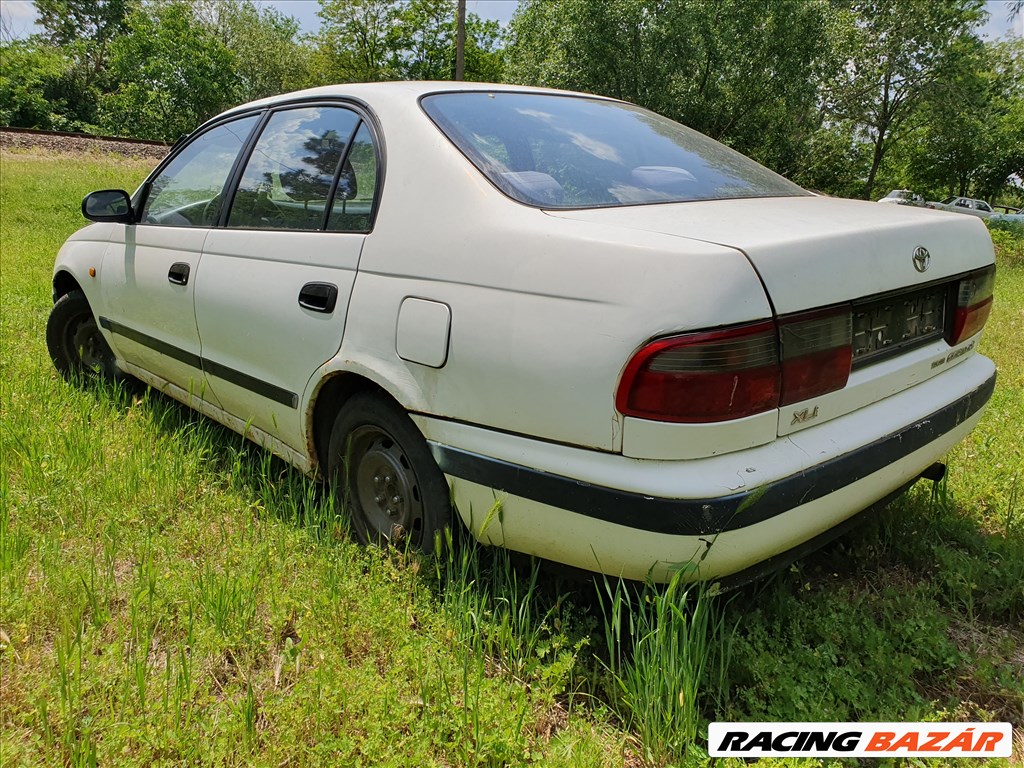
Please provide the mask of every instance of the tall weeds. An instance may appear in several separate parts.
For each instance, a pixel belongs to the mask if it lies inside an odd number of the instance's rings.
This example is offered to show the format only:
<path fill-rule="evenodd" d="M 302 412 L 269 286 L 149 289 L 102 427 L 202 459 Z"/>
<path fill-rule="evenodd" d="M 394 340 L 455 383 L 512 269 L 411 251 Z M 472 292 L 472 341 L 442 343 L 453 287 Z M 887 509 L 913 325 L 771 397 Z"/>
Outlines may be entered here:
<path fill-rule="evenodd" d="M 656 765 L 706 755 L 697 740 L 703 727 L 702 705 L 723 704 L 728 691 L 728 669 L 734 628 L 727 627 L 723 609 L 706 584 L 686 584 L 689 569 L 677 572 L 667 586 L 646 585 L 638 589 L 635 584 L 605 577 L 597 592 L 604 622 L 608 670 L 614 684 L 608 694 L 611 705 L 640 740 L 646 759 Z"/>

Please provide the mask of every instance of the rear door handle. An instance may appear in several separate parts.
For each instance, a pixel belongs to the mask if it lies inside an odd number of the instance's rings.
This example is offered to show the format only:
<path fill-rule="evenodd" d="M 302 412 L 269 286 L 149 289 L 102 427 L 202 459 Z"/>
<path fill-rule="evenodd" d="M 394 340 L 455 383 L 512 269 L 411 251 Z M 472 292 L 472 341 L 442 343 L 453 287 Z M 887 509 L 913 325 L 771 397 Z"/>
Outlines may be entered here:
<path fill-rule="evenodd" d="M 324 313 L 332 313 L 336 306 L 338 295 L 337 285 L 317 282 L 310 282 L 303 286 L 298 297 L 299 306 L 309 310 Z"/>
<path fill-rule="evenodd" d="M 179 285 L 187 285 L 191 266 L 187 263 L 180 262 L 172 264 L 168 273 L 168 282 Z"/>

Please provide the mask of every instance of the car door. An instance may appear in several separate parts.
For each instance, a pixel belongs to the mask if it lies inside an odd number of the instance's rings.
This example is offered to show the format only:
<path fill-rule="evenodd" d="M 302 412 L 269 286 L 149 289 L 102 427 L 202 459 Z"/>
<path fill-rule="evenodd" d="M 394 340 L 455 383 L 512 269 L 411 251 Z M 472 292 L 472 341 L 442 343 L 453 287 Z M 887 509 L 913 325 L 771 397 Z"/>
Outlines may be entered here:
<path fill-rule="evenodd" d="M 142 188 L 138 223 L 118 226 L 103 260 L 101 325 L 110 331 L 114 349 L 127 363 L 203 399 L 212 400 L 205 388 L 200 359 L 200 344 L 194 309 L 195 278 L 206 238 L 220 214 L 220 199 L 244 143 L 259 119 L 256 115 L 216 125 L 194 138 L 173 153 Z"/>
<path fill-rule="evenodd" d="M 195 293 L 196 315 L 207 382 L 226 411 L 300 451 L 304 451 L 303 422 L 297 408 L 312 374 L 336 354 L 341 344 L 349 300 L 365 235 L 370 229 L 377 187 L 378 164 L 371 127 L 356 110 L 333 103 L 283 108 L 270 114 L 239 175 L 224 227 L 211 232 L 204 247 Z"/>

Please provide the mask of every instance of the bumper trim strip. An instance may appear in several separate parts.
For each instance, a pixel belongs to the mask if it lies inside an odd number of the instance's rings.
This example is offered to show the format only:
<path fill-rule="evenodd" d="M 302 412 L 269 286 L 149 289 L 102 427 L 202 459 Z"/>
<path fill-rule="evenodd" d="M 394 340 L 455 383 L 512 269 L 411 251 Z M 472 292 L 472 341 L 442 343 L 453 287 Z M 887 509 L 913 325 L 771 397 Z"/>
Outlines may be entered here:
<path fill-rule="evenodd" d="M 971 392 L 937 411 L 879 439 L 810 469 L 740 493 L 705 499 L 683 499 L 659 498 L 597 485 L 433 442 L 430 448 L 443 473 L 517 496 L 630 528 L 670 535 L 707 536 L 743 528 L 764 521 L 827 495 L 866 477 L 939 438 L 979 411 L 992 395 L 996 378 L 994 373 L 986 382 Z"/>

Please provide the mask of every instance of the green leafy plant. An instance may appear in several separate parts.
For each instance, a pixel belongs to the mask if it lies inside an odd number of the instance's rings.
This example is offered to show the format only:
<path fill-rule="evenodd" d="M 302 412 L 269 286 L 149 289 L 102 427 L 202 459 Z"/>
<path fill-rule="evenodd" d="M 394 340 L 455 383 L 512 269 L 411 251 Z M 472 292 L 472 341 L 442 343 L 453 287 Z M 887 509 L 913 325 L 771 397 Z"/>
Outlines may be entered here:
<path fill-rule="evenodd" d="M 649 584 L 638 590 L 628 582 L 604 578 L 599 594 L 608 659 L 607 668 L 614 682 L 610 699 L 626 724 L 637 733 L 647 758 L 656 764 L 701 754 L 699 735 L 705 726 L 701 707 L 723 703 L 729 689 L 727 674 L 733 633 L 717 600 L 711 596 L 711 588 L 703 583 L 692 585 L 685 581 L 693 576 L 693 569 L 680 569 L 664 589 Z"/>

